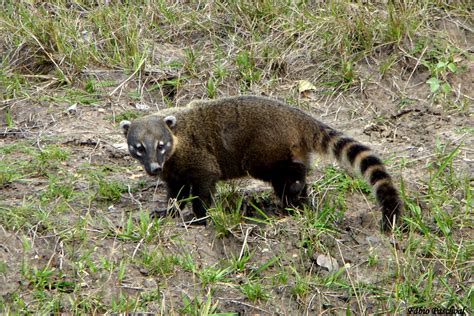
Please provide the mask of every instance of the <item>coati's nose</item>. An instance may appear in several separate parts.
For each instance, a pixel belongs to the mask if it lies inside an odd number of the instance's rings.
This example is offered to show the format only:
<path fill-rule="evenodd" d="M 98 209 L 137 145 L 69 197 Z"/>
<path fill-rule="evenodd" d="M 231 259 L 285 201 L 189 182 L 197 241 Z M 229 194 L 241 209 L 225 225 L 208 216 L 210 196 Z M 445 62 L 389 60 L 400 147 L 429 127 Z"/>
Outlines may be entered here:
<path fill-rule="evenodd" d="M 160 164 L 156 163 L 151 163 L 149 166 L 150 172 L 154 174 L 156 174 L 162 170 L 162 166 Z"/>

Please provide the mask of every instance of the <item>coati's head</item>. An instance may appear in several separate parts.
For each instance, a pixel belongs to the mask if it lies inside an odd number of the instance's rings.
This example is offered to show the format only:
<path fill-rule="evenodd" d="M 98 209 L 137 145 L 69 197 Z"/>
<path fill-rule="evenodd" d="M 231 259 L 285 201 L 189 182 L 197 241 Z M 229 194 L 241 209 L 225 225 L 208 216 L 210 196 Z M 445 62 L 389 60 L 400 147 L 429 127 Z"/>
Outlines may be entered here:
<path fill-rule="evenodd" d="M 126 120 L 119 122 L 121 127 L 127 140 L 129 151 L 132 157 L 138 160 L 143 165 L 146 172 L 150 175 L 159 175 L 162 171 L 165 163 L 173 153 L 174 145 L 174 140 L 172 134 L 172 130 L 176 124 L 176 117 L 172 115 L 166 116 L 165 118 L 152 115 L 137 119 L 132 122 Z"/>

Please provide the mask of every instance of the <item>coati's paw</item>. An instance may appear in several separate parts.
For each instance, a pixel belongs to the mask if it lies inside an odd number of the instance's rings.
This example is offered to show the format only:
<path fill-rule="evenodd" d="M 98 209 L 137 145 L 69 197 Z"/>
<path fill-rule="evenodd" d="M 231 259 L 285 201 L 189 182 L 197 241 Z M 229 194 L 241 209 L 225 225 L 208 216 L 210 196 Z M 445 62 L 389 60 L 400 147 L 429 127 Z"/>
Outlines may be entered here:
<path fill-rule="evenodd" d="M 283 202 L 283 208 L 289 210 L 291 215 L 293 213 L 290 211 L 293 211 L 296 209 L 303 209 L 305 205 L 310 205 L 310 201 L 308 197 L 304 196 L 296 195 L 292 196 L 287 196 Z"/>
<path fill-rule="evenodd" d="M 162 209 L 155 209 L 151 211 L 150 212 L 150 218 L 154 219 L 163 218 L 167 216 L 170 213 L 168 209 L 166 208 Z"/>
<path fill-rule="evenodd" d="M 208 220 L 207 222 L 207 218 L 203 217 L 205 218 L 202 218 L 198 219 L 194 218 L 190 221 L 187 223 L 191 225 L 196 225 L 207 226 Z"/>
<path fill-rule="evenodd" d="M 288 194 L 290 195 L 299 196 L 306 188 L 306 183 L 302 181 L 296 180 L 288 185 Z"/>
<path fill-rule="evenodd" d="M 383 216 L 381 222 L 381 230 L 384 232 L 388 232 L 395 228 L 402 232 L 407 232 L 408 228 L 407 224 L 402 222 L 400 218 L 398 217 L 393 217 L 392 216 L 391 221 L 389 217 Z"/>

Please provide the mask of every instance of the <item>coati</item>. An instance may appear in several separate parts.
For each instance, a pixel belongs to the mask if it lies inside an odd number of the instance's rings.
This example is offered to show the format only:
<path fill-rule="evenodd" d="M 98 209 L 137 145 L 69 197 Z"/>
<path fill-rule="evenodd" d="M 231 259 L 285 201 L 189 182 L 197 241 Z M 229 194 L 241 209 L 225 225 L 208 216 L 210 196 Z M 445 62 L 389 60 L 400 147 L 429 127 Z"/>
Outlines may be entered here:
<path fill-rule="evenodd" d="M 167 184 L 168 198 L 175 198 L 179 201 L 191 194 L 197 198 L 192 200 L 193 211 L 198 219 L 206 216 L 206 207 L 210 206 L 217 181 L 249 176 L 271 183 L 277 196 L 280 197 L 285 206 L 299 206 L 307 195 L 306 177 L 313 152 L 332 156 L 343 166 L 355 170 L 369 182 L 382 211 L 382 229 L 389 230 L 399 219 L 403 209 L 403 204 L 395 187 L 381 160 L 366 146 L 319 121 L 303 111 L 271 98 L 256 96 L 237 96 L 208 101 L 193 101 L 187 107 L 167 109 L 132 121 L 122 121 L 120 125 L 127 139 L 130 155 L 140 161 L 149 175 L 158 176 Z"/>

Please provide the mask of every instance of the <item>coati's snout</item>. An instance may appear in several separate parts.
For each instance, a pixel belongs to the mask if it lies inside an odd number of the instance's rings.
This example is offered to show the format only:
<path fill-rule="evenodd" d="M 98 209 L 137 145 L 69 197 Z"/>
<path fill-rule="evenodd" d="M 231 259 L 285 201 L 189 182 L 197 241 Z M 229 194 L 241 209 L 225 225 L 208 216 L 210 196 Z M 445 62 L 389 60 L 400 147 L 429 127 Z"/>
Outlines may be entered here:
<path fill-rule="evenodd" d="M 152 176 L 156 176 L 160 174 L 163 168 L 163 166 L 158 163 L 154 162 L 147 164 L 144 165 L 144 168 L 147 173 L 148 174 Z"/>
<path fill-rule="evenodd" d="M 132 157 L 138 160 L 143 166 L 145 170 L 149 175 L 154 176 L 160 175 L 163 170 L 166 160 L 173 154 L 173 137 L 170 129 L 174 127 L 177 119 L 173 116 L 168 116 L 163 119 L 158 117 L 153 117 L 147 120 L 138 119 L 132 122 L 125 120 L 119 123 L 127 140 L 129 151 Z"/>

